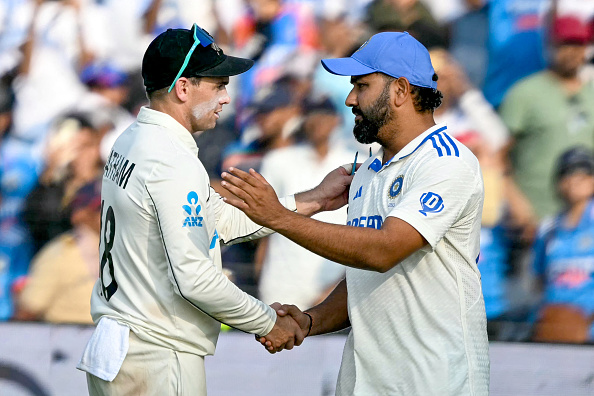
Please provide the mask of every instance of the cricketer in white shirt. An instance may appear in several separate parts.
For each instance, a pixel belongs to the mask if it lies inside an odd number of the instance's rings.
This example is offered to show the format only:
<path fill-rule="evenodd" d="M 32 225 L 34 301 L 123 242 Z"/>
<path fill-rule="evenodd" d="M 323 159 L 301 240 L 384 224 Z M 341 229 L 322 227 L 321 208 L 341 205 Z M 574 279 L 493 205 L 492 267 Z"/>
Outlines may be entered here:
<path fill-rule="evenodd" d="M 239 210 L 225 203 L 209 184 L 208 175 L 198 158 L 198 147 L 189 131 L 167 114 L 143 106 L 136 121 L 116 141 L 105 167 L 102 189 L 102 222 L 100 248 L 101 265 L 100 276 L 92 292 L 91 311 L 94 322 L 99 323 L 104 317 L 114 320 L 122 326 L 98 325 L 98 331 L 110 333 L 92 338 L 78 367 L 109 382 L 115 377 L 126 354 L 128 328 L 139 338 L 156 345 L 201 356 L 214 354 L 221 322 L 249 333 L 266 334 L 272 330 L 276 320 L 276 313 L 272 308 L 243 292 L 221 272 L 221 255 L 219 243 L 234 243 L 267 235 L 270 231 L 252 222 Z M 100 353 L 112 347 L 100 343 L 115 343 L 121 339 L 124 351 L 116 351 L 113 357 Z M 289 210 L 296 210 L 294 196 L 289 196 L 282 201 Z"/>
<path fill-rule="evenodd" d="M 427 245 L 384 273 L 347 267 L 348 313 L 352 328 L 346 343 L 337 388 L 337 395 L 487 395 L 489 384 L 489 361 L 485 311 L 477 262 L 479 253 L 480 224 L 483 201 L 483 185 L 478 160 L 466 147 L 448 135 L 446 125 L 436 125 L 415 138 L 382 167 L 383 149 L 363 163 L 356 173 L 350 189 L 348 226 L 379 228 L 388 216 L 400 218 L 414 227 L 428 241 Z"/>

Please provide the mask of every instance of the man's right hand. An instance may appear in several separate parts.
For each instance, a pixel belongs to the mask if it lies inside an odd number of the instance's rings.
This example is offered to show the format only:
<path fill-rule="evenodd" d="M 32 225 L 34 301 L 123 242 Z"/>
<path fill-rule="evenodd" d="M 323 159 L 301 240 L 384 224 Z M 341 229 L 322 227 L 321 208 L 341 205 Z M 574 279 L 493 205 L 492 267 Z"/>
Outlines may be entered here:
<path fill-rule="evenodd" d="M 267 335 L 263 337 L 255 338 L 271 353 L 279 352 L 284 349 L 291 349 L 295 346 L 300 346 L 310 327 L 310 320 L 309 316 L 305 314 L 293 305 L 283 305 L 275 303 L 271 305 L 277 313 L 277 323 L 271 332 Z M 289 324 L 289 331 L 296 328 L 299 330 L 294 330 L 294 339 L 290 337 L 290 332 L 282 335 L 283 323 Z M 278 327 L 279 333 L 275 333 Z"/>
<path fill-rule="evenodd" d="M 274 327 L 268 334 L 263 337 L 257 338 L 266 348 L 271 353 L 281 352 L 284 348 L 290 350 L 295 346 L 299 346 L 303 341 L 305 334 L 296 321 L 291 316 L 281 315 L 277 315 L 277 319 Z"/>

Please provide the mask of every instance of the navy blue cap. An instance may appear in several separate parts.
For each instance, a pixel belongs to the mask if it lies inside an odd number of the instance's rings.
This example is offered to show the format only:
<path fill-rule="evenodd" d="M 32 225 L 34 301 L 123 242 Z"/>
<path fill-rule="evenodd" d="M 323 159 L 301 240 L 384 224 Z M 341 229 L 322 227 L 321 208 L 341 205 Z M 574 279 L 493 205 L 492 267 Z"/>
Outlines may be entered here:
<path fill-rule="evenodd" d="M 411 85 L 435 89 L 437 88 L 437 82 L 434 78 L 435 72 L 427 49 L 407 32 L 383 32 L 374 35 L 355 52 L 350 58 L 325 59 L 321 61 L 325 69 L 332 74 L 350 76 L 357 76 L 380 72 L 396 78 L 405 77 Z"/>
<path fill-rule="evenodd" d="M 573 173 L 581 171 L 590 175 L 594 175 L 594 153 L 590 149 L 583 147 L 575 147 L 566 151 L 558 158 L 556 168 L 556 174 L 557 180 Z"/>

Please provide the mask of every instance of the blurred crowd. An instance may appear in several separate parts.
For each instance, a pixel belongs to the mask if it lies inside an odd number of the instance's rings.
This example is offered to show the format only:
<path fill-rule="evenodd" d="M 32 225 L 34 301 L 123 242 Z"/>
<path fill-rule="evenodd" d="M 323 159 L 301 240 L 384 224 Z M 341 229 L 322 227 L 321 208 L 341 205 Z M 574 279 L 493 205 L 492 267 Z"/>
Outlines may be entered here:
<path fill-rule="evenodd" d="M 351 135 L 355 117 L 343 102 L 351 88 L 349 79 L 325 72 L 319 59 L 348 56 L 379 31 L 407 31 L 429 48 L 444 100 L 435 113 L 436 123 L 447 123 L 450 133 L 474 152 L 481 164 L 485 188 L 479 268 L 481 272 L 490 340 L 594 343 L 594 0 L 0 0 L 0 26 L 0 320 L 39 320 L 57 323 L 91 323 L 89 295 L 99 272 L 98 247 L 102 206 L 100 195 L 102 170 L 114 140 L 134 120 L 140 108 L 148 103 L 140 73 L 143 53 L 153 37 L 168 28 L 190 28 L 194 22 L 209 31 L 227 54 L 253 58 L 257 63 L 248 73 L 230 79 L 231 104 L 226 106 L 215 130 L 196 135 L 200 158 L 211 177 L 211 185 L 224 196 L 226 190 L 219 188 L 221 171 L 230 166 L 260 170 L 280 196 L 314 187 L 332 169 L 374 153 L 379 146 L 358 144 Z M 223 265 L 228 276 L 244 290 L 268 303 L 279 301 L 306 309 L 322 300 L 344 275 L 344 268 L 303 249 L 278 234 L 264 240 L 223 248 Z M 346 209 L 320 215 L 322 221 L 346 223 Z"/>

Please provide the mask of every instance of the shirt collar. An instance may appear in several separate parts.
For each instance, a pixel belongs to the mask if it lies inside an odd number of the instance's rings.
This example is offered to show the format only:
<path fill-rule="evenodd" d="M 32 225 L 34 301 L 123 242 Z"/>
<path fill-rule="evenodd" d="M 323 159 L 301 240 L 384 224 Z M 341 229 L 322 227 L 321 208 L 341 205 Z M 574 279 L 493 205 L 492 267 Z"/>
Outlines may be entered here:
<path fill-rule="evenodd" d="M 163 127 L 182 143 L 186 147 L 192 151 L 196 155 L 198 155 L 198 148 L 192 135 L 188 130 L 172 117 L 165 113 L 143 106 L 138 114 L 137 119 L 139 123 L 151 124 Z"/>
<path fill-rule="evenodd" d="M 384 151 L 383 148 L 379 150 L 370 164 L 368 168 L 378 172 L 388 166 L 393 162 L 399 161 L 411 155 L 415 152 L 433 136 L 448 129 L 445 124 L 437 124 L 424 132 L 412 140 L 395 155 L 388 162 L 382 166 L 382 159 Z"/>

